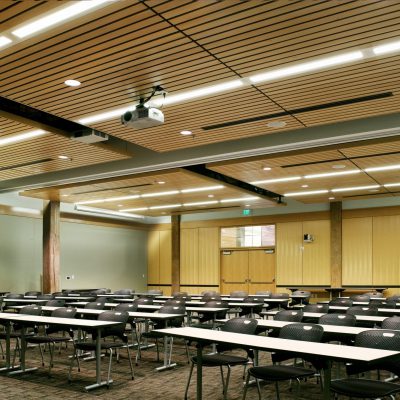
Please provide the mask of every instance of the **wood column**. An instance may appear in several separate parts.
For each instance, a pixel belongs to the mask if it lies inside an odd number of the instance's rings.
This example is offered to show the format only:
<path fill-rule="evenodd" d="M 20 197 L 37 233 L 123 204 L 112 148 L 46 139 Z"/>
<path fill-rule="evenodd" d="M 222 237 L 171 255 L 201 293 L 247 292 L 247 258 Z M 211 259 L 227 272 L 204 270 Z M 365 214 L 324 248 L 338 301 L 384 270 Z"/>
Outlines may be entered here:
<path fill-rule="evenodd" d="M 171 215 L 171 236 L 172 252 L 171 250 L 172 264 L 171 278 L 172 288 L 171 286 L 172 293 L 180 291 L 180 225 L 181 215 Z"/>
<path fill-rule="evenodd" d="M 330 248 L 331 256 L 331 287 L 341 287 L 342 281 L 342 204 L 341 200 L 336 202 L 330 202 L 330 232 L 331 250 Z"/>
<path fill-rule="evenodd" d="M 43 289 L 43 293 L 52 293 L 60 290 L 60 203 L 56 201 L 50 201 L 45 207 L 43 213 Z"/>

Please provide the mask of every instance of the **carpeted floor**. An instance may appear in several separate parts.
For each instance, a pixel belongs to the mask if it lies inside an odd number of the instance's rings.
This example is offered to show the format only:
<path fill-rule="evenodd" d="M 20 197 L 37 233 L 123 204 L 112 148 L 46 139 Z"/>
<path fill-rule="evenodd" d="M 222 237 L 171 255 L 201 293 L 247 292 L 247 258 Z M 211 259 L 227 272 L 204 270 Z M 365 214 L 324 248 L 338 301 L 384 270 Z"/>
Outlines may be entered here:
<path fill-rule="evenodd" d="M 167 400 L 183 399 L 189 369 L 183 344 L 178 342 L 174 347 L 173 358 L 178 364 L 174 369 L 158 372 L 154 369 L 162 363 L 156 362 L 156 353 L 154 348 L 142 351 L 142 359 L 135 369 L 135 380 L 131 381 L 129 367 L 125 349 L 121 350 L 120 363 L 113 359 L 112 376 L 114 382 L 109 389 L 102 388 L 86 393 L 83 387 L 94 382 L 95 374 L 95 361 L 82 361 L 81 372 L 77 371 L 76 362 L 72 377 L 73 381 L 70 385 L 67 380 L 69 361 L 68 357 L 72 352 L 72 345 L 67 349 L 63 348 L 60 354 L 56 353 L 51 377 L 48 376 L 48 353 L 45 353 L 45 367 L 41 367 L 40 354 L 38 348 L 29 348 L 26 355 L 27 367 L 38 367 L 37 371 L 20 375 L 8 376 L 0 374 L 0 399 L 91 399 L 95 398 L 108 399 L 134 399 L 147 400 L 161 398 Z M 320 387 L 314 378 L 301 383 L 301 391 L 297 393 L 296 384 L 292 393 L 287 383 L 280 383 L 282 400 L 300 399 L 315 400 L 322 398 Z M 204 368 L 203 398 L 209 400 L 218 400 L 223 398 L 220 383 L 219 368 Z M 233 367 L 228 394 L 229 400 L 237 400 L 242 398 L 243 388 L 243 367 Z M 263 393 L 264 399 L 275 399 L 274 385 L 269 384 L 263 387 Z M 258 399 L 257 391 L 254 386 L 248 389 L 247 399 Z M 189 399 L 196 399 L 195 375 L 190 388 Z M 260 353 L 260 364 L 269 363 L 269 355 L 265 353 Z M 103 379 L 105 379 L 108 359 L 102 358 Z M 191 353 L 195 354 L 195 349 L 191 347 Z"/>

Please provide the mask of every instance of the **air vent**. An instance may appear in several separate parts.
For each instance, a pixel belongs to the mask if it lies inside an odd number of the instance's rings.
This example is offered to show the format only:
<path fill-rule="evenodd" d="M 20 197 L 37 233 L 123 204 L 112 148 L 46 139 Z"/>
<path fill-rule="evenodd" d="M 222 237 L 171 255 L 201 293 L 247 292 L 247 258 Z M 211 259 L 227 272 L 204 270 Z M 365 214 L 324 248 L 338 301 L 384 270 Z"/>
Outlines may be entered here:
<path fill-rule="evenodd" d="M 23 167 L 31 166 L 40 164 L 52 161 L 55 161 L 51 158 L 47 158 L 43 159 L 30 162 L 18 164 L 13 165 L 5 167 L 0 167 L 0 171 L 2 171 L 20 168 Z"/>

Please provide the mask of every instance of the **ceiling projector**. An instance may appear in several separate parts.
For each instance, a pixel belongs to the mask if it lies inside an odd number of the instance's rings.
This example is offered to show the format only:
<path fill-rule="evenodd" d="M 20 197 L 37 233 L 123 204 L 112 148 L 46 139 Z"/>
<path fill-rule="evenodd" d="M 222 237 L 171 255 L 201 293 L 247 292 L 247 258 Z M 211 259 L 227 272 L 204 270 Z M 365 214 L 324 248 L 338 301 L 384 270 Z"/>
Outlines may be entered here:
<path fill-rule="evenodd" d="M 160 125 L 164 123 L 164 115 L 161 110 L 153 107 L 147 107 L 140 103 L 133 111 L 128 111 L 124 113 L 121 117 L 121 121 L 123 125 L 137 129 L 141 129 L 153 127 Z"/>

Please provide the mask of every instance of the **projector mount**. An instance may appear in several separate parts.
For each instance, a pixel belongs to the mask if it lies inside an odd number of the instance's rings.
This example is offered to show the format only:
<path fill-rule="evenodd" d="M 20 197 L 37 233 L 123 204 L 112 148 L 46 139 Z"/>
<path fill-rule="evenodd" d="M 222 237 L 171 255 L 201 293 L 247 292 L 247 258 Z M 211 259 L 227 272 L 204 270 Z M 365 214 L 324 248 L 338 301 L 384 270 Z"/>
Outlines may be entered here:
<path fill-rule="evenodd" d="M 158 94 L 162 94 L 164 98 L 165 99 L 167 92 L 161 85 L 157 85 L 152 87 L 152 91 L 150 95 L 147 98 L 141 97 L 140 96 L 139 103 L 137 106 L 137 108 L 143 108 L 145 104 L 151 100 L 154 95 Z"/>

